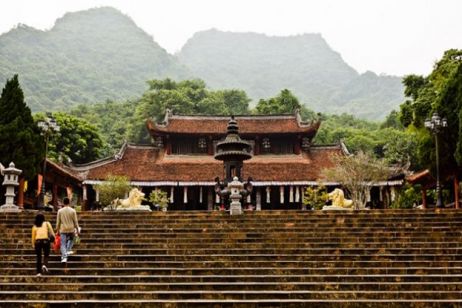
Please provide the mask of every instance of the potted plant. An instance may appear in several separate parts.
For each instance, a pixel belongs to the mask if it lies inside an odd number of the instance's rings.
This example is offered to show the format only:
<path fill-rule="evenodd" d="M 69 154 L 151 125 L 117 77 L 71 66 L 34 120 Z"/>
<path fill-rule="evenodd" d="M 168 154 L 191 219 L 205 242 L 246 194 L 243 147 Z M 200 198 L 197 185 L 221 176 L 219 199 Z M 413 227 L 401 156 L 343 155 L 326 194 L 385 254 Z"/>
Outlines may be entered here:
<path fill-rule="evenodd" d="M 162 211 L 167 211 L 168 205 L 168 203 L 167 192 L 163 191 L 160 189 L 156 188 L 150 193 L 149 197 L 149 201 Z"/>

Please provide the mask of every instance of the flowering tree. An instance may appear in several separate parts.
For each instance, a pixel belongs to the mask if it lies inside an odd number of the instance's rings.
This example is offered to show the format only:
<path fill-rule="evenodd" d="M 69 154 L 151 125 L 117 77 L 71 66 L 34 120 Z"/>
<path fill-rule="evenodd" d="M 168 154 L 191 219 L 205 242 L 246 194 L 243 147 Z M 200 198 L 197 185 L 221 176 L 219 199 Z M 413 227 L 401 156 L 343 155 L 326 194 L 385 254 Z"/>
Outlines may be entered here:
<path fill-rule="evenodd" d="M 333 158 L 334 167 L 332 168 L 323 170 L 323 176 L 330 181 L 336 181 L 342 184 L 342 186 L 350 192 L 353 203 L 354 209 L 362 209 L 366 206 L 368 192 L 373 184 L 381 180 L 385 180 L 389 177 L 390 169 L 383 160 L 376 159 L 370 155 L 363 152 L 360 152 L 355 155 L 346 156 L 344 155 L 338 155 Z"/>

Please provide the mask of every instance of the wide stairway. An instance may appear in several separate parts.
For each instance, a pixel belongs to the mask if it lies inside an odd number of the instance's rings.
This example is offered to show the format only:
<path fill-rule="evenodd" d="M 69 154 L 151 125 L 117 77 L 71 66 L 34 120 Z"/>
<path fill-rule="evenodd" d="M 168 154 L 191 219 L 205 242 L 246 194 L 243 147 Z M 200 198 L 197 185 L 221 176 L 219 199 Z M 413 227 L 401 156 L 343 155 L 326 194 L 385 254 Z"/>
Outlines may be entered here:
<path fill-rule="evenodd" d="M 374 211 L 354 212 L 275 211 L 249 212 L 236 217 L 223 212 L 160 212 L 146 213 L 84 212 L 78 214 L 82 230 L 80 245 L 75 247 L 76 254 L 71 257 L 66 267 L 60 263 L 60 256 L 51 253 L 50 274 L 40 277 L 35 276 L 35 256 L 30 244 L 30 234 L 35 213 L 0 214 L 0 307 L 26 307 L 69 306 L 74 303 L 88 307 L 201 306 L 253 306 L 278 307 L 299 306 L 328 307 L 332 306 L 353 307 L 376 306 L 397 307 L 458 306 L 462 301 L 462 211 L 450 210 L 398 210 Z M 54 224 L 55 215 L 45 214 Z"/>

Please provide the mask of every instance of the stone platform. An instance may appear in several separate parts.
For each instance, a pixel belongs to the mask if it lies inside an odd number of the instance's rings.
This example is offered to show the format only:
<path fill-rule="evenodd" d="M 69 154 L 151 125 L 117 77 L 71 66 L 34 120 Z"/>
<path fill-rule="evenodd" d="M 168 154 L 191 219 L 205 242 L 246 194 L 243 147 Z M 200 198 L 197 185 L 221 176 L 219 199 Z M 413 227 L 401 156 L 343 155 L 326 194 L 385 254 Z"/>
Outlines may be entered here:
<path fill-rule="evenodd" d="M 38 306 L 37 307 L 76 305 L 94 307 L 141 307 L 145 305 L 172 307 L 197 306 L 252 306 L 279 307 L 312 305 L 317 307 L 410 306 L 424 307 L 435 306 L 447 307 L 462 302 L 462 211 L 450 210 L 372 210 L 340 212 L 278 211 L 247 212 L 239 217 L 220 212 L 85 212 L 78 215 L 82 227 L 81 244 L 75 248 L 76 254 L 70 257 L 67 269 L 62 266 L 58 255 L 52 253 L 49 276 L 35 277 L 35 257 L 30 245 L 30 232 L 35 213 L 0 213 L 0 307 Z M 54 222 L 55 217 L 45 213 Z"/>

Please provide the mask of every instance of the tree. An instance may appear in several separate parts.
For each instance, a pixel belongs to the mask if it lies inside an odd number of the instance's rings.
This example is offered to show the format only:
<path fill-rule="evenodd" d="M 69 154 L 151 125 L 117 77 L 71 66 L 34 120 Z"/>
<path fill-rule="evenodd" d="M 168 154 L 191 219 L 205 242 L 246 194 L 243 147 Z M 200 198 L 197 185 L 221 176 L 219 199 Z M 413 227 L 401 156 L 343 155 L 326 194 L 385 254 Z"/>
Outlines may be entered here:
<path fill-rule="evenodd" d="M 462 94 L 462 50 L 452 49 L 445 52 L 441 60 L 436 63 L 432 72 L 426 77 L 411 75 L 405 77 L 403 81 L 405 88 L 405 93 L 408 98 L 400 107 L 401 111 L 400 116 L 401 123 L 409 130 L 416 132 L 419 141 L 415 150 L 417 154 L 418 166 L 425 168 L 435 168 L 435 149 L 433 137 L 424 126 L 425 119 L 430 118 L 434 112 L 438 112 L 440 116 L 448 118 L 448 128 L 440 136 L 441 143 L 439 148 L 441 157 L 440 156 L 441 169 L 443 173 L 451 172 L 456 169 L 462 162 L 462 156 L 458 149 L 462 148 L 462 136 L 460 133 L 460 115 L 462 107 L 461 98 Z"/>
<path fill-rule="evenodd" d="M 118 198 L 122 198 L 130 191 L 131 187 L 129 183 L 129 178 L 122 176 L 117 176 L 109 175 L 102 184 L 97 185 L 96 188 L 99 192 L 99 198 L 100 202 L 103 206 L 107 206 L 112 204 L 114 200 Z"/>
<path fill-rule="evenodd" d="M 180 82 L 176 82 L 168 78 L 163 80 L 152 80 L 148 81 L 149 89 L 145 92 L 137 105 L 132 125 L 129 130 L 129 139 L 135 142 L 149 143 L 150 137 L 146 129 L 145 124 L 146 119 L 151 118 L 162 120 L 165 114 L 166 108 L 177 114 L 183 114 L 198 115 L 202 114 L 209 115 L 220 115 L 243 114 L 247 113 L 250 100 L 244 91 L 234 89 L 230 90 L 208 91 L 203 80 L 185 80 Z"/>
<path fill-rule="evenodd" d="M 332 168 L 323 170 L 323 176 L 330 181 L 337 181 L 350 192 L 355 209 L 360 209 L 365 207 L 367 200 L 367 194 L 373 184 L 378 181 L 387 179 L 389 175 L 390 171 L 389 169 L 383 160 L 379 160 L 368 154 L 360 152 L 355 155 L 346 156 L 344 155 L 338 155 L 333 158 L 334 167 Z"/>
<path fill-rule="evenodd" d="M 118 151 L 124 142 L 129 139 L 128 136 L 129 127 L 134 125 L 133 115 L 138 103 L 138 100 L 131 100 L 119 102 L 108 100 L 103 103 L 95 104 L 91 106 L 85 105 L 80 105 L 70 111 L 70 115 L 83 119 L 95 126 L 100 134 L 105 145 L 102 150 L 102 155 L 105 157 L 113 155 L 117 151 Z"/>
<path fill-rule="evenodd" d="M 165 212 L 168 206 L 168 201 L 167 192 L 163 191 L 159 188 L 155 188 L 150 194 L 149 197 L 149 201 L 156 207 Z"/>
<path fill-rule="evenodd" d="M 29 108 L 24 101 L 24 95 L 18 80 L 18 75 L 14 75 L 12 79 L 8 79 L 2 91 L 0 99 L 0 157 L 4 165 L 8 165 L 12 160 L 18 169 L 22 169 L 25 179 L 32 179 L 39 171 L 41 162 L 44 158 L 44 141 L 37 126 L 35 124 Z"/>
<path fill-rule="evenodd" d="M 57 123 L 60 127 L 59 138 L 54 138 L 50 139 L 48 156 L 55 160 L 63 160 L 79 164 L 93 161 L 100 158 L 105 145 L 96 127 L 84 120 L 61 112 L 53 114 Z M 37 114 L 35 119 L 40 120 L 43 118 L 43 114 Z"/>
<path fill-rule="evenodd" d="M 305 206 L 308 206 L 313 209 L 322 209 L 323 206 L 325 206 L 328 199 L 328 194 L 325 186 L 321 185 L 320 185 L 316 187 L 312 187 L 308 186 L 305 190 L 303 195 L 303 199 L 302 201 Z"/>
<path fill-rule="evenodd" d="M 267 99 L 269 100 L 260 99 L 256 107 L 256 113 L 261 114 L 281 114 L 294 113 L 296 109 L 300 109 L 301 105 L 298 100 L 288 89 L 283 89 L 277 96 L 273 98 Z"/>

